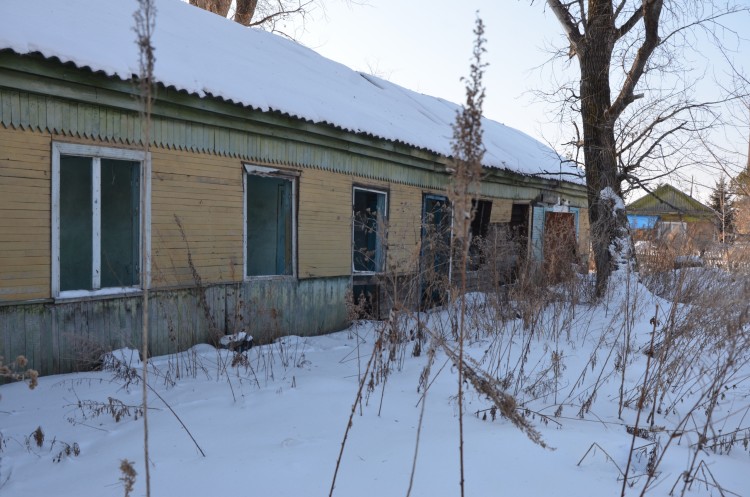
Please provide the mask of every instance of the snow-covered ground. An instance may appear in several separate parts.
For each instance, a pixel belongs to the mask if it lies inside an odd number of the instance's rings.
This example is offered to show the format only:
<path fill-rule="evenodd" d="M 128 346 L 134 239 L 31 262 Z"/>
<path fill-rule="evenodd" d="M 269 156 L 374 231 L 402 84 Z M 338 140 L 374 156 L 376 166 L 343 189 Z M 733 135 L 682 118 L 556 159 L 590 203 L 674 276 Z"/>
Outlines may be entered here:
<path fill-rule="evenodd" d="M 676 321 L 691 319 L 687 307 L 673 308 L 633 282 L 627 291 L 623 282 L 600 306 L 572 305 L 553 299 L 524 326 L 520 318 L 500 319 L 525 313 L 520 303 L 493 305 L 479 294 L 470 300 L 467 353 L 477 361 L 468 365 L 486 372 L 519 401 L 517 412 L 526 416 L 552 450 L 537 445 L 497 412 L 494 421 L 489 400 L 466 383 L 464 434 L 466 496 L 619 496 L 629 453 L 634 443 L 626 495 L 641 495 L 648 480 L 649 456 L 655 453 L 654 478 L 645 495 L 660 496 L 679 495 L 750 495 L 750 455 L 747 448 L 750 423 L 747 351 L 712 348 L 711 329 L 695 340 L 699 353 L 672 376 L 656 367 L 666 339 L 659 330 L 651 347 L 652 316 L 658 312 L 657 330 L 664 328 L 673 310 Z M 289 497 L 328 495 L 350 412 L 382 323 L 361 322 L 347 331 L 314 338 L 286 337 L 270 345 L 250 349 L 234 366 L 232 354 L 202 344 L 183 354 L 153 358 L 150 362 L 149 421 L 151 496 L 251 495 Z M 44 377 L 33 391 L 21 382 L 0 387 L 0 496 L 123 496 L 120 460 L 132 460 L 137 473 L 134 496 L 145 495 L 141 383 L 122 366 L 113 370 Z M 423 417 L 411 496 L 460 495 L 457 369 L 441 349 L 434 355 L 423 413 L 420 375 L 428 361 L 428 344 L 414 357 L 416 321 L 399 321 L 402 340 L 389 364 L 387 345 L 374 367 L 374 386 L 357 405 L 335 485 L 334 496 L 407 496 L 421 413 Z M 670 378 L 651 429 L 651 403 L 647 403 L 637 423 L 647 438 L 632 437 L 625 428 L 636 424 L 638 398 L 651 348 L 650 377 Z M 423 317 L 425 328 L 448 339 L 446 347 L 453 349 L 450 313 L 442 310 Z M 703 448 L 696 448 L 708 408 L 705 391 L 717 393 L 717 402 Z M 681 474 L 692 466 L 696 478 L 689 489 L 682 484 Z M 719 384 L 711 383 L 725 365 L 730 369 Z M 618 416 L 621 386 L 628 407 Z M 687 351 L 692 341 L 679 343 Z M 38 426 L 44 437 L 33 435 Z"/>

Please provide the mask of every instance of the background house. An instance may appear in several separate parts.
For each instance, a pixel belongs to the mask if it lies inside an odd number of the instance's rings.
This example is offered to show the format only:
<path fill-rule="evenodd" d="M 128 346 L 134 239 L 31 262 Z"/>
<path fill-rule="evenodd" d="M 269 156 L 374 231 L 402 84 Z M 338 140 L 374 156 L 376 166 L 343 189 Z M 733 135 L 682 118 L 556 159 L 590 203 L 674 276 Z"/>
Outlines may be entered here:
<path fill-rule="evenodd" d="M 635 242 L 648 242 L 660 246 L 662 251 L 669 252 L 667 259 L 671 265 L 674 261 L 674 256 L 701 255 L 716 241 L 716 214 L 712 209 L 685 193 L 667 184 L 662 184 L 653 191 L 627 205 L 626 210 Z"/>
<path fill-rule="evenodd" d="M 0 5 L 0 356 L 27 355 L 31 366 L 46 374 L 85 367 L 104 350 L 140 343 L 142 291 L 150 290 L 150 353 L 165 354 L 242 329 L 265 341 L 284 334 L 306 335 L 339 330 L 348 323 L 347 298 L 353 291 L 376 288 L 382 274 L 409 275 L 426 266 L 449 275 L 456 269 L 449 255 L 427 251 L 427 227 L 445 229 L 451 129 L 458 106 L 346 68 L 288 40 L 240 26 L 177 0 L 157 0 L 155 94 L 150 153 L 143 153 L 143 128 L 134 80 L 139 66 L 132 17 L 137 4 L 130 0 L 36 0 L 5 0 Z M 574 230 L 579 256 L 588 253 L 588 220 L 585 187 L 552 150 L 523 133 L 493 121 L 484 120 L 486 175 L 476 196 L 480 214 L 474 224 L 475 235 L 503 228 L 524 235 L 523 256 L 544 258 L 543 235 L 547 213 L 559 213 Z"/>

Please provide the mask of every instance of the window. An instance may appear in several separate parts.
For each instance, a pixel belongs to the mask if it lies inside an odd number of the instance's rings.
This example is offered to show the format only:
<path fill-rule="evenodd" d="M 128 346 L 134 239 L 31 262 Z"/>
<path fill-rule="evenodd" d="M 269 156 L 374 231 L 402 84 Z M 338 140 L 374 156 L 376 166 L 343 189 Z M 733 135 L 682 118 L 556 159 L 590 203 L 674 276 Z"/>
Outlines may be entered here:
<path fill-rule="evenodd" d="M 384 271 L 385 259 L 385 227 L 387 204 L 387 193 L 380 191 L 356 187 L 353 191 L 353 246 L 352 263 L 354 272 L 378 273 Z"/>
<path fill-rule="evenodd" d="M 483 244 L 489 233 L 489 229 L 492 205 L 492 201 L 472 199 L 472 211 L 474 214 L 470 227 L 471 243 L 469 247 L 469 253 L 468 270 L 478 270 L 483 262 Z"/>
<path fill-rule="evenodd" d="M 294 257 L 296 246 L 295 184 L 296 179 L 294 174 L 271 168 L 249 165 L 245 165 L 245 277 L 294 275 Z"/>
<path fill-rule="evenodd" d="M 148 185 L 148 161 L 144 159 L 144 152 L 73 144 L 54 143 L 53 147 L 52 242 L 53 247 L 52 288 L 54 297 L 71 297 L 132 291 L 141 287 L 141 272 L 144 259 L 141 250 L 144 234 L 148 243 L 147 228 L 141 231 L 141 210 L 145 208 L 148 216 L 148 202 L 143 202 Z"/>

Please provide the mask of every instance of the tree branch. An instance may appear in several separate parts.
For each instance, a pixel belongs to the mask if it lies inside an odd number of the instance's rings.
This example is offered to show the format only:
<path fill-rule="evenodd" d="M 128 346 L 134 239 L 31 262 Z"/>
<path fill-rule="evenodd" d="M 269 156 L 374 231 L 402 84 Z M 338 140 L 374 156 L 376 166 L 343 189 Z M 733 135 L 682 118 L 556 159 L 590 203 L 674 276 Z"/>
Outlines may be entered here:
<path fill-rule="evenodd" d="M 562 26 L 569 40 L 573 52 L 578 53 L 579 44 L 584 39 L 577 26 L 578 24 L 570 12 L 570 6 L 565 6 L 558 0 L 547 0 L 547 4 L 548 4 Z M 583 10 L 581 13 L 581 18 L 585 17 Z"/>
<path fill-rule="evenodd" d="M 288 9 L 284 8 L 278 11 L 272 13 L 255 22 L 252 22 L 247 26 L 252 27 L 259 26 L 263 24 L 271 21 L 277 18 L 285 16 L 302 12 L 305 12 L 305 7 L 306 7 L 313 2 L 313 0 L 309 0 L 305 2 L 300 2 L 296 8 L 292 9 Z"/>
<path fill-rule="evenodd" d="M 645 31 L 645 37 L 639 49 L 617 97 L 607 112 L 609 119 L 612 121 L 618 117 L 627 106 L 635 100 L 634 90 L 638 82 L 644 73 L 648 61 L 651 56 L 660 43 L 658 32 L 663 0 L 646 0 L 643 4 L 642 8 Z"/>
<path fill-rule="evenodd" d="M 616 29 L 616 39 L 620 39 L 632 29 L 643 17 L 643 6 L 639 6 L 631 16 L 630 18 L 623 23 L 620 27 Z M 625 0 L 623 0 L 620 5 L 619 5 L 615 14 L 615 18 L 619 15 L 621 11 L 625 4 Z"/>

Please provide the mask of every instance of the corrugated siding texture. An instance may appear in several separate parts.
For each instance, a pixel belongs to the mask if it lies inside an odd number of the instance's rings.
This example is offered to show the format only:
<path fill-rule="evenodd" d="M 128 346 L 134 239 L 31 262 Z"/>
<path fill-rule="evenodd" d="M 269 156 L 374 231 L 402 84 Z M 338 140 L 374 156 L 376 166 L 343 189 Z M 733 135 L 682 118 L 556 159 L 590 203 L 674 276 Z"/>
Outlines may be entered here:
<path fill-rule="evenodd" d="M 388 239 L 388 270 L 397 273 L 414 271 L 417 266 L 421 233 L 422 189 L 403 185 L 392 185 L 391 190 Z"/>
<path fill-rule="evenodd" d="M 347 275 L 351 274 L 352 178 L 348 175 L 332 173 L 315 169 L 308 169 L 303 171 L 300 177 L 299 197 L 298 230 L 299 276 L 303 278 Z"/>
<path fill-rule="evenodd" d="M 194 279 L 188 260 L 188 252 L 204 283 L 235 281 L 243 279 L 243 171 L 241 162 L 235 159 L 208 154 L 199 154 L 156 148 L 152 152 L 152 200 L 151 204 L 152 274 L 152 287 L 193 284 Z M 180 219 L 183 228 L 181 232 L 175 217 Z"/>
<path fill-rule="evenodd" d="M 0 125 L 0 301 L 8 301 L 46 298 L 50 297 L 50 233 L 51 179 L 50 136 L 44 134 L 6 129 Z"/>

